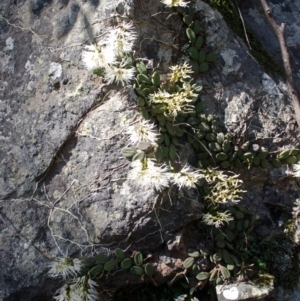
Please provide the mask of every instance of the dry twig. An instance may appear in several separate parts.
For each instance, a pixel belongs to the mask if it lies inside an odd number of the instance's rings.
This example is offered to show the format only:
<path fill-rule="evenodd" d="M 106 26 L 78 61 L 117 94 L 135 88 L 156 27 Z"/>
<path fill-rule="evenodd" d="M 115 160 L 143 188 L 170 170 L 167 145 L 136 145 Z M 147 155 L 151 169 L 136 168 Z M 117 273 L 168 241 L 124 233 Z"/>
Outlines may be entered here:
<path fill-rule="evenodd" d="M 280 27 L 276 22 L 268 5 L 266 0 L 260 0 L 262 6 L 267 19 L 271 26 L 279 42 L 283 61 L 285 72 L 287 77 L 286 82 L 293 105 L 295 112 L 295 118 L 299 127 L 300 127 L 300 98 L 297 92 L 294 82 L 291 65 L 290 61 L 290 57 L 286 43 L 284 33 L 286 23 L 281 23 Z"/>

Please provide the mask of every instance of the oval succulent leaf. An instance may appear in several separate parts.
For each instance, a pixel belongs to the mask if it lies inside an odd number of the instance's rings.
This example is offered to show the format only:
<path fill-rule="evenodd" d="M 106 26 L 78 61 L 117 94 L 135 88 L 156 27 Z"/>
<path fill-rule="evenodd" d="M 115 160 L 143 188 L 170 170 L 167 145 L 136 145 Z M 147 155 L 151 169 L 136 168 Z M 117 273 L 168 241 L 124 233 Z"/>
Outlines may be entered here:
<path fill-rule="evenodd" d="M 158 71 L 155 71 L 152 75 L 151 80 L 154 86 L 158 87 L 160 84 L 160 75 Z"/>
<path fill-rule="evenodd" d="M 232 264 L 233 262 L 230 256 L 230 255 L 226 249 L 223 249 L 222 253 L 223 257 L 223 260 L 228 264 Z"/>
<path fill-rule="evenodd" d="M 225 231 L 225 235 L 226 239 L 230 242 L 232 242 L 234 238 L 234 235 L 232 231 L 228 228 L 226 228 Z"/>
<path fill-rule="evenodd" d="M 200 281 L 202 281 L 206 280 L 210 278 L 210 273 L 206 272 L 200 272 L 202 273 L 197 274 L 196 278 Z"/>
<path fill-rule="evenodd" d="M 106 262 L 104 266 L 104 270 L 108 272 L 111 271 L 116 268 L 118 264 L 118 260 L 111 260 L 107 262 Z"/>
<path fill-rule="evenodd" d="M 211 253 L 210 252 L 208 248 L 204 246 L 205 247 L 201 247 L 199 250 L 203 255 L 207 256 Z"/>
<path fill-rule="evenodd" d="M 200 252 L 196 250 L 189 250 L 188 253 L 189 256 L 195 258 L 201 257 L 200 256 Z"/>
<path fill-rule="evenodd" d="M 133 266 L 130 270 L 130 272 L 134 275 L 143 275 L 144 273 L 144 269 L 139 266 Z"/>
<path fill-rule="evenodd" d="M 191 28 L 187 28 L 186 30 L 186 34 L 188 38 L 191 42 L 193 45 L 196 41 L 196 37 L 195 33 Z"/>
<path fill-rule="evenodd" d="M 143 256 L 141 252 L 137 252 L 134 256 L 134 261 L 136 265 L 142 265 L 143 263 Z"/>
<path fill-rule="evenodd" d="M 198 52 L 196 48 L 194 47 L 190 47 L 188 53 L 191 58 L 196 61 L 198 60 Z"/>
<path fill-rule="evenodd" d="M 236 211 L 235 216 L 237 219 L 241 219 L 244 218 L 244 213 L 240 211 Z"/>
<path fill-rule="evenodd" d="M 200 50 L 201 46 L 202 48 L 203 42 L 204 41 L 202 36 L 198 36 L 195 44 L 195 48 L 198 50 Z"/>
<path fill-rule="evenodd" d="M 94 257 L 96 264 L 104 264 L 109 261 L 109 257 L 106 256 L 102 254 L 96 254 Z"/>
<path fill-rule="evenodd" d="M 122 155 L 126 158 L 129 159 L 131 158 L 136 154 L 137 150 L 138 149 L 131 147 L 127 147 L 129 148 L 123 148 L 121 151 Z"/>
<path fill-rule="evenodd" d="M 213 268 L 213 272 L 212 270 L 209 280 L 212 281 L 217 275 L 217 273 L 218 271 L 216 267 L 214 270 Z"/>
<path fill-rule="evenodd" d="M 195 20 L 194 23 L 193 27 L 193 31 L 194 31 L 196 35 L 200 32 L 201 26 L 199 20 Z"/>
<path fill-rule="evenodd" d="M 183 267 L 186 269 L 191 268 L 193 265 L 195 261 L 196 260 L 192 257 L 189 257 L 185 259 L 183 263 Z"/>
<path fill-rule="evenodd" d="M 126 253 L 125 255 L 124 251 L 119 248 L 116 248 L 115 250 L 115 254 L 118 259 L 122 261 L 123 260 L 126 258 Z"/>
<path fill-rule="evenodd" d="M 230 274 L 229 270 L 225 267 L 220 265 L 219 268 L 222 275 L 224 279 L 228 279 L 230 278 Z"/>
<path fill-rule="evenodd" d="M 204 72 L 208 71 L 209 67 L 209 66 L 205 61 L 203 64 L 202 62 L 199 66 L 199 72 Z"/>
<path fill-rule="evenodd" d="M 131 258 L 125 258 L 121 263 L 122 270 L 123 269 L 128 269 L 132 266 L 132 262 L 133 263 Z"/>
<path fill-rule="evenodd" d="M 218 240 L 216 244 L 218 248 L 224 248 L 225 247 L 225 243 L 224 240 Z"/>
<path fill-rule="evenodd" d="M 271 162 L 274 167 L 276 168 L 280 168 L 281 167 L 281 163 L 280 160 L 276 159 L 273 159 Z"/>
<path fill-rule="evenodd" d="M 99 275 L 103 270 L 103 265 L 101 264 L 99 264 L 95 266 L 90 270 L 90 273 L 91 277 L 95 277 Z"/>
<path fill-rule="evenodd" d="M 216 280 L 216 284 L 219 285 L 223 283 L 223 281 L 221 277 L 218 277 Z"/>
<path fill-rule="evenodd" d="M 239 266 L 240 264 L 240 262 L 236 256 L 232 254 L 230 254 L 231 259 L 233 260 L 235 264 Z"/>
<path fill-rule="evenodd" d="M 90 268 L 94 266 L 95 264 L 95 263 L 94 259 L 90 258 L 81 258 L 81 262 L 84 267 Z"/>
<path fill-rule="evenodd" d="M 152 277 L 153 273 L 153 268 L 152 264 L 148 263 L 147 263 L 144 268 L 145 272 L 147 276 Z"/>
<path fill-rule="evenodd" d="M 143 74 L 147 75 L 145 74 L 147 74 L 147 70 L 145 64 L 143 62 L 139 62 L 136 64 L 136 68 L 138 72 L 138 73 Z"/>
<path fill-rule="evenodd" d="M 193 19 L 190 15 L 186 14 L 185 16 L 184 14 L 183 20 L 185 24 L 189 26 L 193 21 Z"/>
<path fill-rule="evenodd" d="M 198 54 L 198 61 L 200 64 L 204 63 L 206 56 L 205 51 L 204 50 L 200 50 Z"/>
<path fill-rule="evenodd" d="M 137 77 L 138 82 L 140 83 L 144 83 L 150 85 L 151 85 L 151 81 L 149 77 L 147 75 L 143 74 L 138 74 Z"/>

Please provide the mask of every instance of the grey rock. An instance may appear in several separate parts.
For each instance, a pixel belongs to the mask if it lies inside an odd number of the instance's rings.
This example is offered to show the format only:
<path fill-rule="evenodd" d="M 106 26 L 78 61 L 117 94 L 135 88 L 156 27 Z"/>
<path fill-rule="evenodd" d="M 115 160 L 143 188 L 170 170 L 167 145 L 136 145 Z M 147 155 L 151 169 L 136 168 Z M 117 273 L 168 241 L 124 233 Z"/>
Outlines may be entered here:
<path fill-rule="evenodd" d="M 0 85 L 0 230 L 0 274 L 0 299 L 7 301 L 34 300 L 48 300 L 61 285 L 61 281 L 47 277 L 50 262 L 61 255 L 78 256 L 91 256 L 99 252 L 111 252 L 115 247 L 128 248 L 131 252 L 139 250 L 149 254 L 158 268 L 157 283 L 168 282 L 181 267 L 185 254 L 183 228 L 201 217 L 203 204 L 195 190 L 179 190 L 175 188 L 158 196 L 152 187 L 141 188 L 126 178 L 130 165 L 121 155 L 120 149 L 128 144 L 128 138 L 120 126 L 122 119 L 134 117 L 133 90 L 112 86 L 106 86 L 101 79 L 85 70 L 81 62 L 81 52 L 84 44 L 92 44 L 113 22 L 111 17 L 117 13 L 137 20 L 140 39 L 136 52 L 139 57 L 147 57 L 149 66 L 158 66 L 163 73 L 167 73 L 171 64 L 178 59 L 178 47 L 174 43 L 174 35 L 180 33 L 181 19 L 172 15 L 168 20 L 165 13 L 150 19 L 163 6 L 159 0 L 139 3 L 131 1 L 65 1 L 3 1 L 0 5 L 1 14 L 14 26 L 10 26 L 4 19 L 0 20 L 0 63 L 2 74 Z M 257 139 L 263 144 L 272 147 L 295 144 L 297 136 L 293 136 L 291 104 L 283 81 L 276 83 L 257 63 L 248 53 L 246 45 L 228 29 L 221 15 L 199 0 L 195 5 L 200 12 L 205 30 L 208 49 L 219 54 L 217 63 L 212 66 L 208 74 L 196 80 L 205 87 L 201 96 L 206 106 L 206 112 L 217 114 L 225 128 L 242 136 L 245 132 L 245 123 L 251 139 Z M 262 220 L 268 221 L 276 229 L 276 222 L 266 207 L 266 203 L 284 204 L 291 209 L 291 202 L 300 196 L 293 180 L 289 186 L 281 179 L 286 171 L 275 173 L 268 170 L 245 170 L 242 176 L 249 193 L 245 193 L 245 203 L 256 210 Z M 122 275 L 105 284 L 115 289 L 125 284 L 141 283 L 139 279 Z M 183 146 L 179 154 L 191 153 L 190 157 L 182 156 L 182 161 L 191 161 L 195 155 L 189 147 Z M 287 128 L 291 132 L 287 140 L 284 136 Z M 268 224 L 263 228 L 269 231 Z"/>
<path fill-rule="evenodd" d="M 274 17 L 278 25 L 285 22 L 286 27 L 285 33 L 286 41 L 291 57 L 291 61 L 294 73 L 296 83 L 296 87 L 299 87 L 300 82 L 299 63 L 299 53 L 298 49 L 300 37 L 300 27 L 299 23 L 300 11 L 300 3 L 296 1 L 290 1 L 286 0 L 282 1 L 272 0 L 268 0 L 268 3 Z M 282 64 L 282 60 L 279 43 L 277 39 L 266 19 L 259 0 L 255 0 L 250 3 L 245 2 L 241 3 L 241 10 L 247 24 L 260 40 L 265 48 L 270 53 Z M 266 29 L 270 33 L 266 35 Z"/>
<path fill-rule="evenodd" d="M 270 292 L 272 292 L 274 288 L 273 284 L 272 284 L 268 286 L 261 286 L 252 284 L 244 283 L 240 283 L 238 284 L 220 285 L 216 286 L 216 290 L 218 299 L 218 301 L 225 301 L 234 300 L 238 301 L 243 300 L 248 301 L 261 300 L 265 300 L 270 294 Z"/>

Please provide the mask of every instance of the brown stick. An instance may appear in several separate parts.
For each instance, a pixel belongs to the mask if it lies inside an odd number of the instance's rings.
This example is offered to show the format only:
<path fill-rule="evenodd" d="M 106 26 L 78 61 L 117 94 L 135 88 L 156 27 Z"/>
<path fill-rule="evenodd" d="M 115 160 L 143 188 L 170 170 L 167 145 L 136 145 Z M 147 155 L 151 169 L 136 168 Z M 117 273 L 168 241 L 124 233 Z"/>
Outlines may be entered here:
<path fill-rule="evenodd" d="M 271 11 L 266 1 L 267 0 L 260 0 L 262 6 L 264 10 L 266 16 L 279 42 L 283 61 L 285 71 L 287 77 L 286 82 L 290 96 L 292 100 L 293 105 L 295 112 L 295 118 L 299 128 L 300 126 L 300 100 L 299 96 L 295 87 L 290 60 L 289 54 L 284 35 L 285 25 L 287 24 L 283 23 L 279 26 L 274 19 Z"/>

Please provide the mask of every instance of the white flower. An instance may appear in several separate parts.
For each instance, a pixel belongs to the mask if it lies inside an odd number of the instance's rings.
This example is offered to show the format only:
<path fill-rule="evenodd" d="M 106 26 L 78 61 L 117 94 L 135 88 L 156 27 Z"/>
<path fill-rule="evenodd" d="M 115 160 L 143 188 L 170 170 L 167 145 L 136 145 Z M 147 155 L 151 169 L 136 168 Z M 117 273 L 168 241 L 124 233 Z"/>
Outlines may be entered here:
<path fill-rule="evenodd" d="M 84 276 L 84 277 L 76 279 L 71 283 L 65 284 L 62 288 L 58 290 L 55 297 L 53 298 L 59 301 L 94 301 L 98 300 L 98 294 L 96 289 L 94 287 L 98 285 L 95 281 L 91 280 L 89 276 Z"/>
<path fill-rule="evenodd" d="M 166 91 L 162 90 L 159 90 L 158 92 L 150 94 L 149 97 L 150 102 L 154 104 L 160 104 L 164 105 L 165 115 L 169 116 L 173 116 L 175 118 L 178 114 L 179 112 L 183 112 L 187 113 L 193 110 L 194 109 L 194 105 L 189 103 L 194 100 L 194 96 L 191 94 L 191 90 L 184 90 L 180 92 L 173 93 L 171 94 Z"/>
<path fill-rule="evenodd" d="M 134 26 L 133 27 L 133 22 L 129 22 L 127 23 L 123 21 L 117 26 L 116 30 L 118 37 L 120 37 L 125 39 L 128 41 L 134 42 L 136 40 L 137 36 Z"/>
<path fill-rule="evenodd" d="M 116 55 L 121 56 L 122 54 L 131 52 L 133 48 L 134 44 L 132 41 L 128 40 L 125 38 L 117 36 L 114 35 L 115 31 L 112 31 L 110 35 L 108 36 L 107 40 L 107 44 L 115 50 Z"/>
<path fill-rule="evenodd" d="M 55 296 L 53 297 L 58 301 L 73 301 L 70 298 L 69 290 L 69 286 L 70 285 L 66 284 L 57 291 Z"/>
<path fill-rule="evenodd" d="M 293 164 L 292 167 L 293 171 L 293 175 L 294 177 L 298 177 L 299 179 L 300 175 L 300 165 L 299 163 L 297 164 Z"/>
<path fill-rule="evenodd" d="M 233 218 L 230 213 L 231 212 L 226 211 L 224 212 L 215 212 L 214 214 L 208 213 L 204 214 L 202 218 L 204 223 L 208 225 L 209 226 L 213 226 L 217 228 L 220 228 L 225 222 L 227 223 L 234 219 Z"/>
<path fill-rule="evenodd" d="M 180 172 L 176 173 L 173 174 L 173 182 L 180 187 L 178 188 L 180 189 L 183 187 L 192 188 L 196 188 L 196 185 L 198 181 L 202 178 L 203 178 L 203 175 L 199 173 L 200 172 L 196 170 L 192 170 L 190 166 L 185 165 Z"/>
<path fill-rule="evenodd" d="M 106 46 L 101 48 L 97 45 L 86 45 L 85 48 L 86 50 L 82 52 L 82 59 L 85 66 L 88 70 L 91 70 L 100 67 L 104 67 L 115 62 L 116 58 L 113 49 Z"/>
<path fill-rule="evenodd" d="M 158 191 L 160 191 L 165 188 L 169 186 L 169 182 L 170 180 L 171 174 L 168 167 L 164 164 L 159 166 L 154 160 L 150 159 L 146 159 L 142 161 L 136 160 L 132 162 L 132 169 L 128 175 L 128 179 L 132 180 L 140 186 L 143 187 L 147 187 L 151 186 Z"/>
<path fill-rule="evenodd" d="M 211 188 L 210 193 L 204 198 L 209 201 L 213 204 L 224 204 L 229 202 L 238 203 L 241 198 L 240 193 L 246 192 L 239 188 L 243 182 L 238 179 L 238 175 L 235 174 L 230 176 L 226 175 L 224 172 L 214 169 L 208 169 L 201 171 Z"/>
<path fill-rule="evenodd" d="M 179 296 L 175 298 L 174 297 L 174 301 L 185 301 L 188 296 L 185 294 Z"/>
<path fill-rule="evenodd" d="M 162 0 L 161 2 L 167 6 L 170 7 L 179 6 L 186 7 L 189 3 L 190 2 L 186 2 L 182 0 Z"/>
<path fill-rule="evenodd" d="M 110 48 L 111 46 L 116 54 L 116 55 L 121 56 L 125 53 L 128 53 L 132 51 L 134 44 L 135 39 L 136 40 L 137 36 L 132 22 L 126 23 L 127 22 L 123 22 L 118 25 L 118 26 L 114 28 L 110 28 L 107 35 L 106 36 L 101 42 L 103 44 L 107 44 Z"/>
<path fill-rule="evenodd" d="M 183 79 L 191 79 L 191 78 L 190 74 L 193 73 L 192 68 L 190 65 L 188 65 L 186 61 L 185 61 L 183 65 L 178 65 L 170 67 L 171 71 L 172 71 L 168 76 L 171 82 L 175 83 L 179 81 L 183 81 Z"/>
<path fill-rule="evenodd" d="M 294 203 L 293 211 L 292 214 L 294 218 L 298 217 L 300 214 L 300 199 L 296 199 Z"/>
<path fill-rule="evenodd" d="M 117 84 L 121 83 L 123 85 L 128 84 L 133 78 L 135 73 L 135 69 L 134 67 L 128 68 L 127 65 L 131 62 L 127 59 L 123 59 L 121 63 L 120 62 L 118 66 L 112 65 L 108 65 L 105 69 L 105 79 L 107 80 L 108 84 L 110 84 L 116 80 Z"/>
<path fill-rule="evenodd" d="M 185 97 L 195 99 L 198 95 L 198 94 L 194 92 L 190 83 L 188 82 L 183 82 L 183 86 L 184 92 L 183 92 L 185 96 Z"/>
<path fill-rule="evenodd" d="M 73 260 L 67 257 L 63 257 L 54 262 L 50 265 L 51 268 L 48 273 L 51 277 L 63 277 L 64 280 L 69 277 L 76 277 L 77 273 L 79 273 L 81 269 L 82 265 L 80 260 L 78 259 L 73 259 Z"/>
<path fill-rule="evenodd" d="M 142 141 L 148 142 L 155 145 L 158 133 L 155 124 L 149 122 L 149 121 L 142 119 L 142 120 L 134 124 L 127 127 L 126 132 L 130 136 L 130 140 L 132 144 L 137 144 Z"/>

